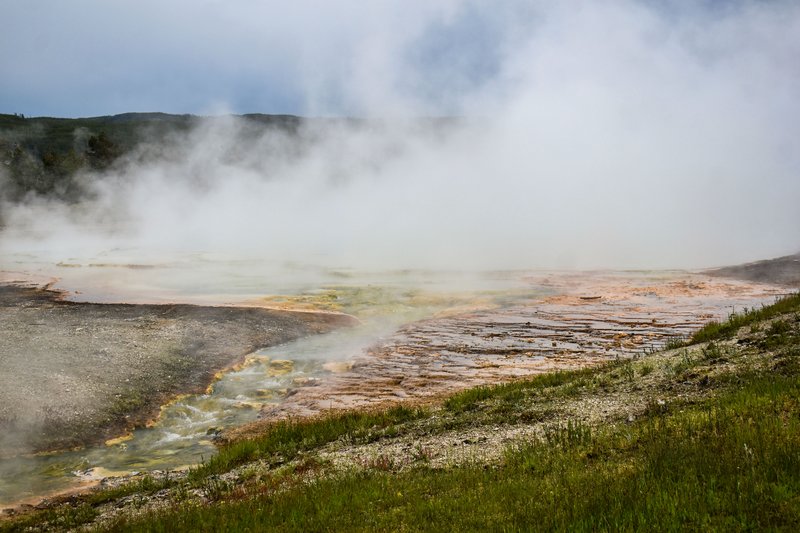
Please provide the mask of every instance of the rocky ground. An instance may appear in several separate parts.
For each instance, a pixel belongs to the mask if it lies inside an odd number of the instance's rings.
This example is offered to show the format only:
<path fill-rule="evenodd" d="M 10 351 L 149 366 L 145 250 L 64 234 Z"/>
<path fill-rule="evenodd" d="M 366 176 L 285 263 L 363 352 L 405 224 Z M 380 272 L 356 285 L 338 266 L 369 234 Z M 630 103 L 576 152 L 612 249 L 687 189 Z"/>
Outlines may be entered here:
<path fill-rule="evenodd" d="M 314 382 L 314 387 L 300 387 L 280 403 L 266 406 L 261 415 L 264 424 L 280 418 L 316 415 L 327 410 L 384 405 L 400 401 L 419 403 L 472 386 L 497 383 L 545 372 L 594 366 L 618 358 L 626 358 L 663 347 L 671 340 L 685 337 L 711 319 L 723 319 L 734 310 L 770 302 L 787 289 L 774 286 L 678 272 L 658 273 L 552 273 L 531 279 L 532 286 L 549 288 L 555 295 L 547 297 L 515 297 L 503 305 L 443 315 L 411 323 L 358 356 L 349 365 L 341 365 L 330 378 Z M 231 435 L 244 435 L 260 431 L 258 422 L 253 425 L 234 429 Z"/>
<path fill-rule="evenodd" d="M 0 456 L 67 448 L 98 442 L 117 436 L 151 419 L 165 402 L 179 394 L 202 392 L 213 380 L 216 373 L 239 362 L 255 349 L 289 341 L 305 335 L 324 332 L 356 323 L 354 318 L 343 314 L 276 311 L 256 308 L 210 307 L 187 305 L 137 305 L 80 303 L 63 301 L 60 293 L 32 287 L 0 285 Z"/>

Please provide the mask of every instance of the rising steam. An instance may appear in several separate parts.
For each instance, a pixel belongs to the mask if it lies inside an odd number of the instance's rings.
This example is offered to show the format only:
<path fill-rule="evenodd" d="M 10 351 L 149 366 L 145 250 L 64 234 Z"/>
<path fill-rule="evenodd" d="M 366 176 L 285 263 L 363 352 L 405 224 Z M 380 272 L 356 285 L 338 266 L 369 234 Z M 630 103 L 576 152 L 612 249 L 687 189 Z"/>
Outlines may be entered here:
<path fill-rule="evenodd" d="M 36 201 L 2 207 L 8 225 L 0 236 L 0 254 L 41 248 L 69 256 L 123 246 L 141 250 L 196 250 L 280 262 L 375 268 L 443 268 L 454 269 L 586 267 L 702 267 L 791 253 L 800 248 L 800 69 L 800 6 L 782 2 L 742 3 L 728 9 L 714 6 L 696 9 L 658 8 L 639 2 L 578 2 L 551 8 L 501 10 L 490 17 L 495 39 L 486 64 L 459 64 L 459 54 L 438 54 L 449 61 L 436 75 L 420 70 L 417 59 L 436 27 L 452 33 L 485 10 L 468 2 L 449 2 L 447 8 L 425 10 L 412 32 L 406 19 L 400 26 L 405 33 L 370 34 L 344 48 L 359 51 L 340 75 L 324 69 L 304 86 L 308 113 L 328 111 L 331 93 L 352 113 L 387 118 L 365 122 L 311 121 L 296 134 L 256 130 L 240 118 L 209 119 L 185 136 L 159 147 L 145 144 L 107 174 L 85 176 L 94 198 L 75 206 Z M 415 120 L 411 118 L 444 112 L 462 117 L 454 121 Z"/>

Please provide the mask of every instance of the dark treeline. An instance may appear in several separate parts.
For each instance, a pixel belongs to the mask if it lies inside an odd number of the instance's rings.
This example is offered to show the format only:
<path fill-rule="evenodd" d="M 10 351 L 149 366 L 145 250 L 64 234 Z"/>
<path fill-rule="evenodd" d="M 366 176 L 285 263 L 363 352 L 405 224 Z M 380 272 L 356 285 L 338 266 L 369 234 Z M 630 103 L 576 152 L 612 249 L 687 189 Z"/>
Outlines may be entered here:
<path fill-rule="evenodd" d="M 38 196 L 72 202 L 80 200 L 86 193 L 84 176 L 108 169 L 144 142 L 154 145 L 162 145 L 175 135 L 184 134 L 208 118 L 191 115 L 172 115 L 161 113 L 128 113 L 120 115 L 72 119 L 43 117 L 27 118 L 18 114 L 0 114 L 0 199 L 15 202 L 31 196 Z M 257 129 L 279 129 L 288 133 L 296 132 L 302 120 L 293 116 L 252 114 L 239 117 Z"/>
<path fill-rule="evenodd" d="M 235 127 L 221 130 L 231 137 L 229 158 L 235 159 L 252 150 L 279 150 L 282 157 L 301 158 L 308 147 L 322 139 L 340 135 L 345 128 L 368 128 L 384 134 L 390 130 L 414 136 L 422 135 L 433 138 L 450 131 L 452 126 L 463 123 L 461 119 L 449 117 L 419 118 L 406 123 L 377 119 L 339 118 L 303 118 L 291 115 L 246 114 L 218 117 L 157 113 L 128 113 L 119 115 L 72 119 L 43 117 L 27 118 L 18 114 L 0 114 L 0 200 L 17 202 L 34 197 L 76 202 L 87 197 L 93 177 L 101 172 L 123 168 L 126 162 L 146 163 L 180 156 L 188 134 L 198 127 L 225 123 L 232 120 Z M 259 144 L 259 139 L 270 133 L 279 133 L 285 142 Z"/>

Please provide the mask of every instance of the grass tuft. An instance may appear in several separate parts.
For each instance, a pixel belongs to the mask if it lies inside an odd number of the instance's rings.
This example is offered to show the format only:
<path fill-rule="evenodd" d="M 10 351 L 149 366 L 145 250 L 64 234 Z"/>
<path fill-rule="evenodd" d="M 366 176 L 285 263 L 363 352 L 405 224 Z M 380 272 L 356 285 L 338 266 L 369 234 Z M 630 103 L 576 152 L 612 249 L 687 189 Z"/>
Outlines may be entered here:
<path fill-rule="evenodd" d="M 450 396 L 444 403 L 445 410 L 456 414 L 483 408 L 489 400 L 499 403 L 516 403 L 524 398 L 545 393 L 553 393 L 555 389 L 560 389 L 561 393 L 567 395 L 574 394 L 580 385 L 597 372 L 597 367 L 593 368 L 545 373 L 524 380 L 489 386 L 482 386 L 468 389 Z M 623 364 L 618 362 L 612 362 L 607 365 Z"/>
<path fill-rule="evenodd" d="M 800 310 L 800 292 L 777 299 L 773 304 L 756 309 L 746 309 L 740 313 L 733 312 L 725 322 L 711 321 L 691 336 L 688 344 L 694 344 L 716 340 L 731 339 L 741 327 L 751 325 L 757 322 L 771 319 L 779 315 Z"/>
<path fill-rule="evenodd" d="M 227 472 L 240 465 L 257 460 L 264 460 L 273 465 L 279 465 L 295 459 L 300 453 L 316 448 L 340 438 L 348 438 L 355 442 L 370 442 L 395 433 L 397 425 L 421 418 L 429 413 L 426 409 L 401 406 L 397 406 L 384 411 L 349 411 L 309 420 L 288 420 L 278 421 L 271 425 L 265 434 L 257 438 L 238 441 L 222 447 L 216 455 L 200 466 L 189 472 L 189 479 L 194 482 L 203 482 L 208 476 Z"/>

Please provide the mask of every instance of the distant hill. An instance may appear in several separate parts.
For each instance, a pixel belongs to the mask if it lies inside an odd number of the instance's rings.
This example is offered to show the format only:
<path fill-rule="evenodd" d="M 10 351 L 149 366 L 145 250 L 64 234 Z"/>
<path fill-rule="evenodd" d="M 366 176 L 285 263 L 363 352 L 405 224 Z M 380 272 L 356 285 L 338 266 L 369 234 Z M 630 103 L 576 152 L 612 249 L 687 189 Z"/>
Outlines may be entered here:
<path fill-rule="evenodd" d="M 308 118 L 291 115 L 251 114 L 210 117 L 185 114 L 177 115 L 158 112 L 147 112 L 83 118 L 26 117 L 14 114 L 0 114 L 0 169 L 0 199 L 15 202 L 32 195 L 74 202 L 85 197 L 85 183 L 76 178 L 84 170 L 102 171 L 110 167 L 121 157 L 143 143 L 160 149 L 149 153 L 144 157 L 157 157 L 156 152 L 167 153 L 171 141 L 201 124 L 235 119 L 241 127 L 236 130 L 237 142 L 242 150 L 247 150 L 250 142 L 267 132 L 278 132 L 297 139 L 294 155 L 301 154 L 304 147 L 327 135 L 338 135 L 340 126 L 391 129 L 399 125 L 387 120 L 351 118 Z M 458 118 L 433 117 L 415 119 L 411 124 L 418 129 L 413 133 L 427 132 L 436 135 L 461 122 Z M 302 127 L 305 136 L 298 135 Z"/>
<path fill-rule="evenodd" d="M 800 253 L 772 259 L 758 261 L 739 265 L 726 267 L 705 271 L 710 275 L 735 278 L 758 282 L 773 283 L 790 286 L 800 287 Z"/>
<path fill-rule="evenodd" d="M 178 115 L 156 112 L 148 112 L 83 118 L 25 117 L 21 115 L 0 114 L 0 163 L 6 172 L 0 173 L 0 199 L 15 201 L 33 195 L 75 202 L 84 196 L 83 186 L 75 178 L 81 170 L 103 170 L 109 167 L 119 158 L 144 142 L 162 146 L 172 135 L 185 133 L 205 121 L 221 120 L 228 117 L 205 117 L 185 114 Z M 245 126 L 246 135 L 270 130 L 277 130 L 290 135 L 296 134 L 301 125 L 316 121 L 328 123 L 329 119 L 309 119 L 288 115 L 247 114 L 233 116 Z"/>
<path fill-rule="evenodd" d="M 86 149 L 85 145 L 81 144 L 81 138 L 103 133 L 123 152 L 129 149 L 142 140 L 142 135 L 145 131 L 149 139 L 177 131 L 185 131 L 205 120 L 213 120 L 218 117 L 205 117 L 186 114 L 178 115 L 156 112 L 146 113 L 125 113 L 117 115 L 70 119 L 64 118 L 42 117 L 24 118 L 18 115 L 0 114 L 0 151 L 7 150 L 19 145 L 39 155 L 49 152 L 62 154 L 74 150 Z M 293 131 L 306 119 L 290 115 L 247 114 L 236 116 L 252 123 Z"/>

